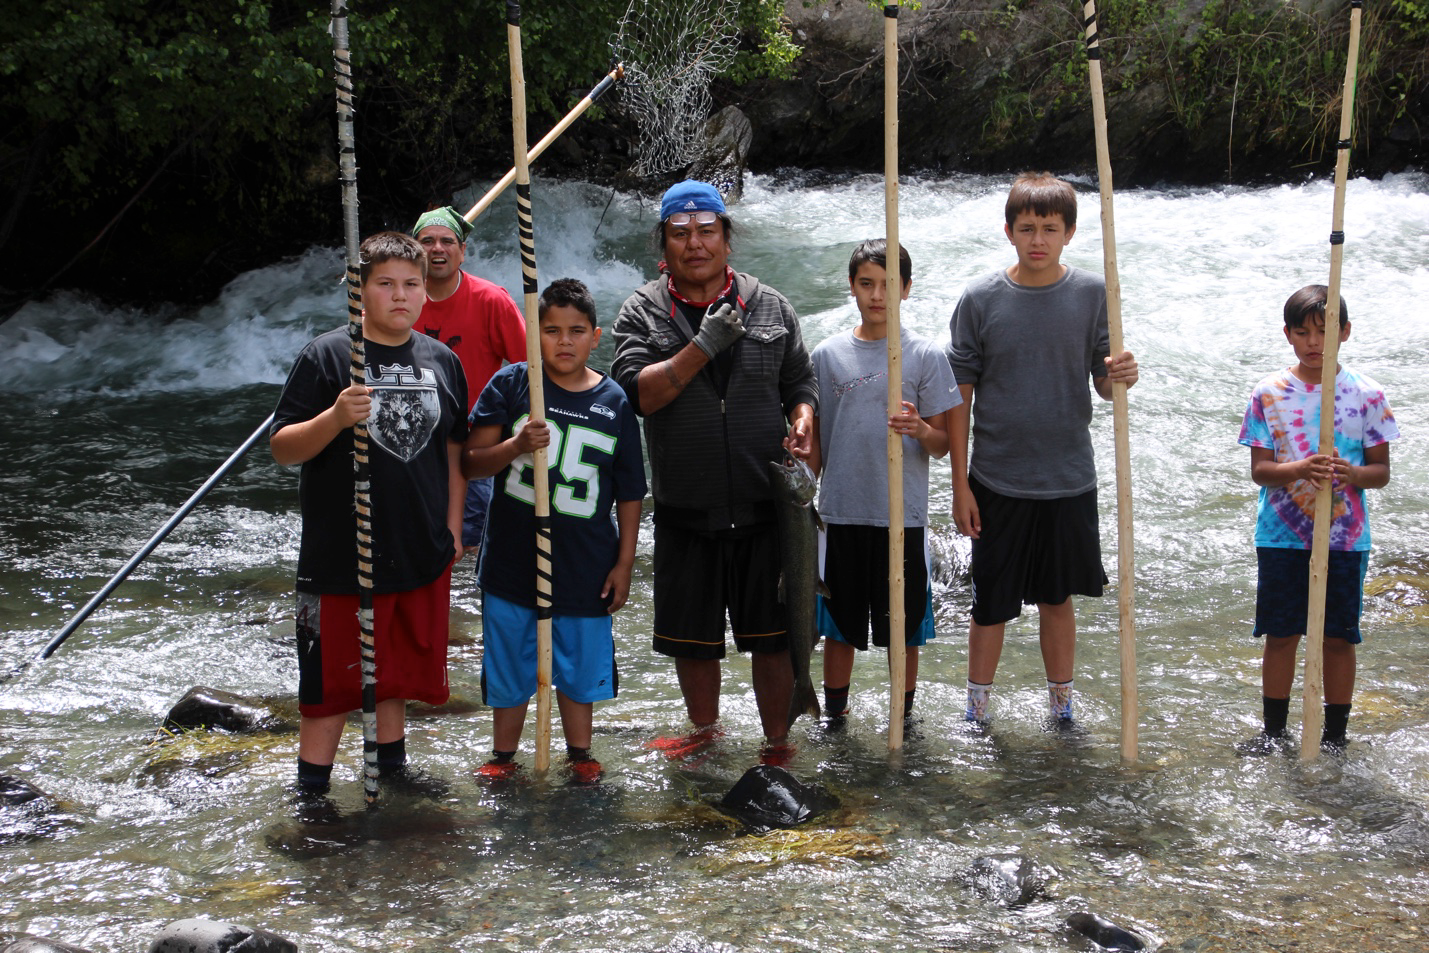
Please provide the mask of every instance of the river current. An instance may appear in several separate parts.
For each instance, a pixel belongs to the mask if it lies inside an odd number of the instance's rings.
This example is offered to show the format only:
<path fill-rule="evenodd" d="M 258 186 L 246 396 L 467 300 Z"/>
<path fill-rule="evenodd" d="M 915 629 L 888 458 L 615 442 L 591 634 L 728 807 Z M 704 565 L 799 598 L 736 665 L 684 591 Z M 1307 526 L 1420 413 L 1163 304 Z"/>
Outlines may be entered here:
<path fill-rule="evenodd" d="M 1249 452 L 1235 442 L 1251 385 L 1294 357 L 1281 331 L 1281 304 L 1297 287 L 1328 279 L 1331 184 L 1122 191 L 1115 202 L 1125 336 L 1143 371 L 1130 395 L 1140 707 L 1138 759 L 1121 761 L 1116 591 L 1079 602 L 1078 706 L 1085 734 L 1071 740 L 1041 730 L 1046 698 L 1033 614 L 1010 626 L 987 735 L 962 731 L 968 586 L 957 571 L 967 547 L 950 529 L 948 463 L 933 466 L 932 535 L 942 561 L 935 596 L 938 640 L 924 650 L 916 717 L 903 752 L 889 756 L 883 660 L 859 657 L 847 730 L 834 736 L 801 719 L 792 771 L 838 795 L 840 808 L 793 833 L 743 833 L 710 807 L 755 760 L 760 736 L 744 658 L 726 664 L 723 739 L 706 758 L 672 763 L 643 743 L 685 727 L 672 665 L 651 653 L 648 502 L 630 605 L 616 617 L 620 697 L 596 707 L 595 752 L 608 772 L 597 788 L 565 786 L 558 774 L 498 789 L 480 785 L 471 772 L 490 752 L 490 712 L 479 704 L 480 616 L 468 563 L 453 590 L 452 703 L 412 712 L 408 747 L 415 761 L 454 785 L 446 802 L 390 796 L 376 812 L 361 809 L 360 729 L 349 727 L 334 778 L 342 823 L 313 832 L 287 806 L 297 735 L 167 737 L 156 730 L 166 710 L 193 684 L 264 697 L 292 715 L 297 680 L 291 591 L 298 531 L 296 477 L 259 447 L 53 657 L 0 684 L 0 772 L 34 783 L 59 802 L 48 815 L 0 809 L 0 931 L 46 935 L 105 953 L 141 949 L 162 923 L 201 914 L 287 934 L 308 951 L 1045 951 L 1087 948 L 1062 925 L 1069 912 L 1092 909 L 1177 950 L 1429 950 L 1429 655 L 1429 558 L 1424 417 L 1429 395 L 1429 175 L 1349 182 L 1343 290 L 1353 327 L 1340 359 L 1383 384 L 1400 425 L 1389 487 L 1369 494 L 1374 533 L 1350 748 L 1343 758 L 1237 758 L 1233 745 L 1259 728 L 1259 643 L 1250 636 L 1255 584 Z M 27 306 L 0 329 L 0 663 L 7 672 L 33 655 L 270 412 L 294 355 L 309 338 L 343 320 L 340 252 L 317 248 L 300 258 L 243 275 L 203 308 L 111 309 L 65 294 Z M 883 232 L 880 179 L 754 177 L 737 207 L 733 264 L 783 291 L 799 310 L 810 345 L 856 321 L 845 272 L 853 244 Z M 1013 260 L 1001 227 L 1005 179 L 913 178 L 902 187 L 902 237 L 915 265 L 904 325 L 945 342 L 952 305 L 969 279 Z M 593 286 L 603 325 L 652 269 L 653 203 L 587 184 L 535 182 L 540 281 L 574 275 Z M 1019 852 L 1048 872 L 1045 895 L 1010 910 L 969 891 L 960 875 L 977 856 Z M 465 266 L 520 292 L 510 197 L 480 219 Z M 1098 403 L 1093 429 L 1100 470 L 1105 567 L 1116 577 L 1111 405 Z M 1093 184 L 1082 181 L 1082 221 L 1064 261 L 1101 271 L 1101 227 Z M 607 367 L 612 343 L 607 335 L 592 363 Z"/>

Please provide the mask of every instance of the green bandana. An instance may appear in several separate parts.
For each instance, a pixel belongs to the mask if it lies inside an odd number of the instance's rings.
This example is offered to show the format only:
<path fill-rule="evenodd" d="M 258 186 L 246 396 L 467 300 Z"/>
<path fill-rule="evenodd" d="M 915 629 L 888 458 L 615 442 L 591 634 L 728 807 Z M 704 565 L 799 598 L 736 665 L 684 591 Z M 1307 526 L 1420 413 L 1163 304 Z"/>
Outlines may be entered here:
<path fill-rule="evenodd" d="M 443 226 L 451 230 L 458 240 L 464 242 L 474 226 L 464 220 L 454 208 L 448 206 L 430 210 L 421 215 L 412 229 L 412 236 L 417 236 L 424 228 L 434 225 Z"/>

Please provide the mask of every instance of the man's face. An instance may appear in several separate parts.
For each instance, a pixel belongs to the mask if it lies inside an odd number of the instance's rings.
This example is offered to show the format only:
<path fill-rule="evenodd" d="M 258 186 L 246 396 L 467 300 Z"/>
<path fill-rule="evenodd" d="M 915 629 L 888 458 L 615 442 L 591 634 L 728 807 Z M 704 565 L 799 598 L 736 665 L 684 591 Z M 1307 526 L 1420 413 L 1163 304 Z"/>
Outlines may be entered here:
<path fill-rule="evenodd" d="M 664 226 L 665 242 L 665 258 L 677 285 L 702 286 L 717 280 L 723 281 L 730 251 L 724 225 L 714 212 L 700 212 L 693 215 L 679 214 L 671 216 Z"/>
<path fill-rule="evenodd" d="M 442 225 L 428 225 L 415 236 L 427 254 L 428 262 L 428 281 L 441 282 L 457 274 L 464 259 L 464 242 L 460 240 L 450 228 Z"/>

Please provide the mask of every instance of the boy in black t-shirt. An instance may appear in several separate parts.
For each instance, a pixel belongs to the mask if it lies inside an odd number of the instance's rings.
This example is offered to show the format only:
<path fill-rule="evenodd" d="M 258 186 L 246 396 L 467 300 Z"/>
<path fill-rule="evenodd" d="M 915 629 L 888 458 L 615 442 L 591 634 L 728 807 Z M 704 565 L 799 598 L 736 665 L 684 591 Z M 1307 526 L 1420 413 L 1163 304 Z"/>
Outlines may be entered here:
<path fill-rule="evenodd" d="M 296 588 L 300 720 L 298 782 L 302 793 L 325 792 L 348 713 L 361 707 L 358 631 L 358 582 L 352 427 L 368 420 L 373 535 L 374 619 L 376 655 L 378 767 L 384 776 L 406 778 L 405 705 L 408 698 L 439 705 L 449 698 L 446 664 L 451 563 L 458 556 L 465 482 L 460 473 L 460 450 L 465 437 L 466 381 L 459 361 L 447 346 L 411 331 L 425 300 L 425 253 L 411 236 L 389 231 L 366 238 L 360 249 L 366 386 L 350 384 L 351 343 L 346 327 L 330 331 L 311 341 L 297 359 L 280 397 L 270 435 L 272 454 L 281 465 L 301 464 L 300 493 L 302 528 Z"/>

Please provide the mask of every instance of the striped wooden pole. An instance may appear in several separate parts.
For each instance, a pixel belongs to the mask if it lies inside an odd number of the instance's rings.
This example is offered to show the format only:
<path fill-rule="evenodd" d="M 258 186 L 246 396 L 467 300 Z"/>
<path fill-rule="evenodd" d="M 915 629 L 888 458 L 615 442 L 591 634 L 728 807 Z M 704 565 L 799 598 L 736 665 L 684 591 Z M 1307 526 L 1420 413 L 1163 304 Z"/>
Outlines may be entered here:
<path fill-rule="evenodd" d="M 1127 386 L 1115 382 L 1112 386 L 1118 529 L 1118 593 L 1121 689 L 1121 754 L 1124 761 L 1133 762 L 1137 759 L 1138 735 L 1138 698 L 1134 609 L 1135 570 Z M 1103 246 L 1110 352 L 1118 356 L 1124 349 L 1121 314 L 1121 295 L 1117 266 L 1113 206 L 1113 186 L 1109 150 L 1095 0 L 1088 0 L 1084 5 L 1084 27 L 1090 75 L 1103 233 Z"/>
<path fill-rule="evenodd" d="M 1344 204 L 1350 152 L 1362 0 L 1352 0 L 1349 48 L 1343 91 L 1332 217 L 1330 273 L 1326 306 L 1318 453 L 1326 455 L 1334 454 L 1336 382 L 1340 331 L 1340 295 L 1344 236 Z M 1317 492 L 1311 550 L 1304 680 L 1301 749 L 1301 760 L 1314 760 L 1319 754 L 1319 739 L 1323 726 L 1323 647 L 1330 531 L 1333 520 L 1333 480 L 1326 480 Z"/>
<path fill-rule="evenodd" d="M 525 96 L 520 27 L 520 6 L 518 0 L 506 0 L 512 95 L 512 118 L 519 236 L 522 264 L 531 421 L 545 421 L 542 364 L 538 320 L 538 284 L 533 229 Z M 552 703 L 552 591 L 550 498 L 546 447 L 533 451 L 534 506 L 537 529 L 537 675 L 536 752 L 534 766 L 537 773 L 546 772 L 550 762 Z"/>
<path fill-rule="evenodd" d="M 885 132 L 885 169 L 887 369 L 887 409 L 890 417 L 902 413 L 902 388 L 900 310 L 902 283 L 898 223 L 898 21 L 900 6 L 896 0 L 884 6 L 885 81 L 884 86 Z M 903 454 L 902 435 L 889 428 L 887 438 L 889 609 L 889 642 L 890 696 L 888 749 L 895 752 L 903 746 L 906 651 L 905 641 L 906 617 L 905 611 Z"/>
<path fill-rule="evenodd" d="M 365 386 L 365 350 L 362 326 L 358 214 L 354 125 L 354 95 L 348 39 L 346 0 L 332 0 L 332 17 L 339 148 L 339 174 L 342 196 L 348 299 L 348 329 L 351 341 L 350 378 L 352 385 Z M 373 537 L 367 422 L 361 421 L 354 426 L 354 489 L 358 562 L 360 663 L 364 754 L 364 793 L 367 804 L 375 804 L 379 795 L 378 782 L 376 713 L 376 662 L 373 605 Z"/>

